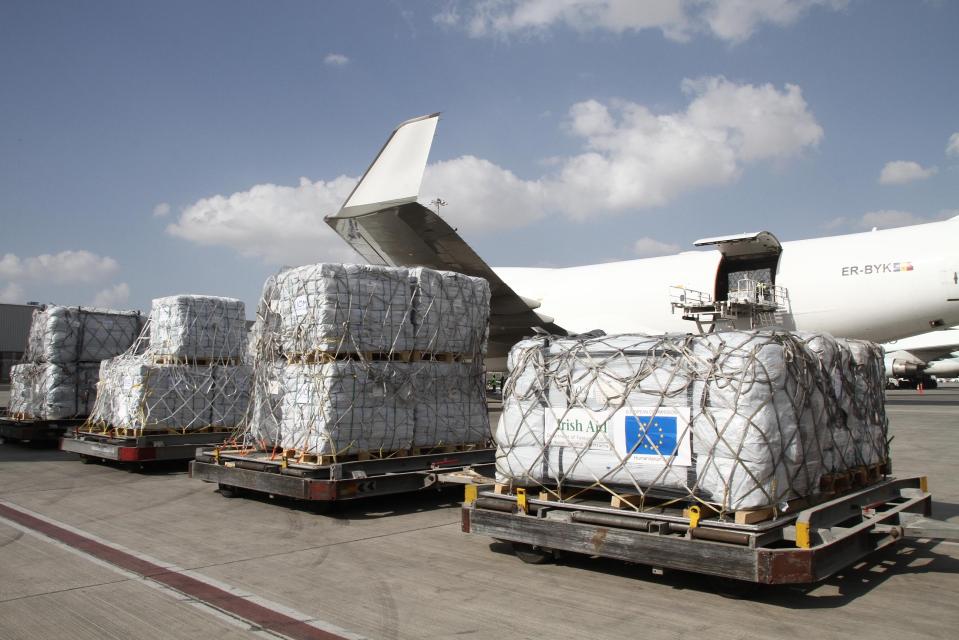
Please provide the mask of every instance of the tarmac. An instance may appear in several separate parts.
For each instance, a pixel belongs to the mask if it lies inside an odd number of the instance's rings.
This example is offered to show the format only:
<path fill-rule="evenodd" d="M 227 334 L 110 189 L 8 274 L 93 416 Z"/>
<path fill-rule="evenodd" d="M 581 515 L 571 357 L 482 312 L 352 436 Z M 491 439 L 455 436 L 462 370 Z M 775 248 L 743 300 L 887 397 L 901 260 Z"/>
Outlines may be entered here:
<path fill-rule="evenodd" d="M 506 545 L 460 531 L 459 490 L 369 500 L 324 516 L 271 499 L 225 498 L 213 486 L 188 477 L 185 465 L 131 473 L 115 466 L 80 463 L 76 456 L 33 445 L 0 444 L 0 639 L 85 638 L 457 638 L 668 638 L 702 636 L 712 638 L 953 638 L 959 625 L 959 543 L 908 540 L 815 586 L 765 588 L 732 599 L 726 584 L 684 572 L 653 576 L 649 567 L 585 557 L 567 557 L 557 564 L 527 565 L 512 555 Z M 896 475 L 926 474 L 935 500 L 933 516 L 959 523 L 959 477 L 954 468 L 959 449 L 959 389 L 941 389 L 918 395 L 913 391 L 890 391 L 887 409 L 891 424 L 893 468 Z M 288 634 L 264 630 L 268 619 L 286 621 Z"/>

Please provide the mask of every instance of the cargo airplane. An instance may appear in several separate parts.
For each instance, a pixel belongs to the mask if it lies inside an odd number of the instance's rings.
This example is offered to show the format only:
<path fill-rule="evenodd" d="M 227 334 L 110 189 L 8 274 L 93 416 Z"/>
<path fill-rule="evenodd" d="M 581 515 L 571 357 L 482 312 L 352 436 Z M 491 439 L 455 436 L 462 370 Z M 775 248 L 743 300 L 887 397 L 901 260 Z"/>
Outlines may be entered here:
<path fill-rule="evenodd" d="M 907 385 L 913 387 L 921 383 L 928 389 L 937 387 L 936 379 L 959 377 L 959 358 L 949 357 L 959 351 L 959 328 L 953 327 L 944 331 L 936 331 L 900 340 L 891 341 L 883 345 L 886 355 L 885 360 L 886 376 L 898 382 L 900 386 Z"/>
<path fill-rule="evenodd" d="M 702 240 L 694 243 L 703 249 L 659 257 L 562 268 L 491 268 L 444 219 L 417 200 L 439 113 L 408 120 L 396 128 L 339 211 L 325 221 L 370 264 L 393 266 L 425 266 L 485 277 L 492 287 L 489 357 L 502 357 L 516 341 L 535 332 L 569 334 L 601 329 L 609 333 L 634 332 L 687 332 L 695 328 L 686 318 L 697 318 L 708 326 L 741 325 L 747 317 L 749 326 L 772 324 L 789 329 L 821 331 L 840 336 L 885 342 L 959 324 L 959 218 L 899 228 L 779 243 L 773 234 L 765 231 Z"/>

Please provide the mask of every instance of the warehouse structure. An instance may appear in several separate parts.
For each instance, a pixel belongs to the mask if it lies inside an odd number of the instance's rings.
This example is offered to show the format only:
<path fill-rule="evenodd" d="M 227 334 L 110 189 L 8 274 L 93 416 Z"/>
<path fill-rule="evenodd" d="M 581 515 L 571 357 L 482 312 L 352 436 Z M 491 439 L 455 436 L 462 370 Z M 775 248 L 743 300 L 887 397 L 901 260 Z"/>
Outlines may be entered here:
<path fill-rule="evenodd" d="M 37 308 L 38 304 L 29 304 L 25 305 L 0 303 L 0 384 L 6 385 L 10 383 L 10 368 L 20 362 L 25 352 L 33 311 Z"/>

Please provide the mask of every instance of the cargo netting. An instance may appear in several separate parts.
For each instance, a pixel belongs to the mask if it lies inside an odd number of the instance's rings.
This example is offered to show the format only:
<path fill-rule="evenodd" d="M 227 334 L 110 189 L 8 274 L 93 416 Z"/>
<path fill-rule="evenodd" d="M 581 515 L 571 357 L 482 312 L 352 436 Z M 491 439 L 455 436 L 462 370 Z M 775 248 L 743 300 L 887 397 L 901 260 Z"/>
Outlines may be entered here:
<path fill-rule="evenodd" d="M 674 502 L 701 505 L 721 513 L 769 506 L 787 511 L 790 500 L 818 494 L 824 478 L 861 468 L 875 469 L 888 461 L 887 424 L 884 408 L 883 353 L 877 345 L 863 341 L 838 339 L 824 334 L 760 330 L 719 332 L 705 335 L 626 335 L 583 338 L 539 337 L 522 341 L 510 351 L 502 417 L 494 433 L 497 446 L 497 482 L 514 486 L 538 487 L 557 498 L 593 490 L 610 493 L 616 504 L 637 509 Z"/>
<path fill-rule="evenodd" d="M 306 461 L 361 455 L 383 457 L 439 448 L 484 445 L 490 437 L 483 379 L 490 292 L 486 280 L 451 272 L 346 264 L 323 263 L 282 271 L 265 282 L 251 338 L 254 372 L 253 395 L 249 415 L 237 437 L 247 446 Z"/>
<path fill-rule="evenodd" d="M 16 419 L 31 419 L 54 420 L 86 417 L 92 409 L 95 400 L 100 361 L 127 351 L 140 334 L 144 321 L 138 312 L 95 308 L 48 305 L 34 311 L 30 328 L 23 362 L 11 368 L 11 394 L 9 414 Z"/>
<path fill-rule="evenodd" d="M 181 295 L 154 299 L 148 320 L 136 342 L 122 355 L 103 361 L 100 367 L 96 402 L 87 425 L 89 429 L 126 435 L 154 432 L 183 433 L 202 431 L 233 431 L 242 421 L 248 408 L 252 383 L 252 367 L 244 362 L 247 349 L 247 328 L 244 303 L 236 299 L 211 296 Z"/>

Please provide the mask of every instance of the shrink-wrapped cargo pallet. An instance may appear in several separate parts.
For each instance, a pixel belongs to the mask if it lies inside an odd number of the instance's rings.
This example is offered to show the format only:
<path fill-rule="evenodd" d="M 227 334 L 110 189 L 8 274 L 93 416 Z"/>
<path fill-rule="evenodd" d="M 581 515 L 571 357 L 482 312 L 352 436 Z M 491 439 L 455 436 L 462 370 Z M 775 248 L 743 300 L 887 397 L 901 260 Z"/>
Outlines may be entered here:
<path fill-rule="evenodd" d="M 26 359 L 31 362 L 51 362 L 60 364 L 82 362 L 96 362 L 124 353 L 139 336 L 143 322 L 139 312 L 79 307 L 49 306 L 34 312 L 28 339 Z"/>
<path fill-rule="evenodd" d="M 155 299 L 146 325 L 139 340 L 125 354 L 103 362 L 95 407 L 89 419 L 91 426 L 106 430 L 114 429 L 140 433 L 155 431 L 184 433 L 201 430 L 232 430 L 244 420 L 251 395 L 252 367 L 240 363 L 246 351 L 247 335 L 244 304 L 241 300 L 211 296 L 181 295 Z"/>
<path fill-rule="evenodd" d="M 188 363 L 207 362 L 239 361 L 244 357 L 247 346 L 247 334 L 244 303 L 236 299 L 212 296 L 178 295 L 153 300 L 150 316 L 149 352 L 159 357 Z"/>
<path fill-rule="evenodd" d="M 318 353 L 407 351 L 413 349 L 413 328 L 410 321 L 411 293 L 407 269 L 362 265 L 322 263 L 286 270 L 275 276 L 270 302 L 279 322 L 278 342 L 286 356 L 299 356 Z"/>
<path fill-rule="evenodd" d="M 209 428 L 225 430 L 234 428 L 245 413 L 249 399 L 250 367 L 245 365 L 226 365 L 204 366 L 152 363 L 149 358 L 142 355 L 130 354 L 105 361 L 101 364 L 99 389 L 96 405 L 89 421 L 94 425 L 126 429 L 142 432 L 159 431 L 186 432 Z"/>
<path fill-rule="evenodd" d="M 10 415 L 26 419 L 56 420 L 87 416 L 94 404 L 99 367 L 99 363 L 75 363 L 71 364 L 37 363 L 24 363 L 11 367 Z"/>
<path fill-rule="evenodd" d="M 410 270 L 410 277 L 413 287 L 411 324 L 414 332 L 414 349 L 434 353 L 452 353 L 471 354 L 482 353 L 485 349 L 485 327 L 489 317 L 490 295 L 488 283 L 482 279 L 454 272 L 440 271 L 419 267 Z"/>
<path fill-rule="evenodd" d="M 502 417 L 496 431 L 498 480 L 505 483 L 552 488 L 583 487 L 604 489 L 635 506 L 650 497 L 668 497 L 707 504 L 721 511 L 764 507 L 818 492 L 822 475 L 887 460 L 881 382 L 874 374 L 882 368 L 882 358 L 866 343 L 836 340 L 828 336 L 771 331 L 729 332 L 701 335 L 650 336 L 630 335 L 583 339 L 541 338 L 522 341 L 511 350 Z M 855 416 L 843 389 L 856 387 L 857 405 L 870 398 Z M 855 350 L 859 360 L 841 354 Z"/>
<path fill-rule="evenodd" d="M 247 443 L 264 448 L 279 448 L 307 456 L 343 456 L 361 453 L 400 454 L 414 447 L 457 446 L 486 442 L 490 432 L 485 404 L 482 364 L 489 310 L 489 284 L 483 279 L 425 269 L 386 268 L 363 265 L 318 264 L 285 271 L 267 280 L 251 336 L 254 359 L 254 392 L 243 435 Z"/>
<path fill-rule="evenodd" d="M 52 420 L 82 418 L 88 415 L 94 404 L 100 361 L 124 352 L 132 345 L 141 331 L 142 321 L 139 312 L 49 305 L 34 311 L 28 338 L 24 362 L 11 369 L 11 400 L 9 411 L 12 416 L 23 419 Z"/>

